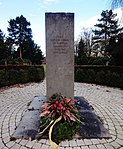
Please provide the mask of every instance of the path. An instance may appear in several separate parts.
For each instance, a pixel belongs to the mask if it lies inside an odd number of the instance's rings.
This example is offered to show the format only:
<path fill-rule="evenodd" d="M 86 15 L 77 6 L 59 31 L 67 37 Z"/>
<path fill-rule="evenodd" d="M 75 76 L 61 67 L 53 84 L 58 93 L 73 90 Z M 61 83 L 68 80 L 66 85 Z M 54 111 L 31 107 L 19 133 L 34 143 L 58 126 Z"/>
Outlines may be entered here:
<path fill-rule="evenodd" d="M 79 83 L 75 83 L 75 96 L 82 96 L 89 101 L 89 102 L 94 108 L 98 116 L 100 116 L 104 123 L 104 125 L 109 131 L 111 135 L 112 139 L 106 140 L 108 139 L 86 139 L 66 141 L 61 143 L 59 149 L 123 149 L 123 91 L 119 89 L 115 88 L 105 87 L 91 84 Z M 25 149 L 29 148 L 36 149 L 51 149 L 50 145 L 48 140 L 43 139 L 36 143 L 27 140 L 21 139 L 14 141 L 10 141 L 10 136 L 14 131 L 18 124 L 23 114 L 27 107 L 28 103 L 32 100 L 34 96 L 42 96 L 46 95 L 46 82 L 44 81 L 41 83 L 32 83 L 27 85 L 23 85 L 17 86 L 3 90 L 0 90 L 0 149 Z"/>

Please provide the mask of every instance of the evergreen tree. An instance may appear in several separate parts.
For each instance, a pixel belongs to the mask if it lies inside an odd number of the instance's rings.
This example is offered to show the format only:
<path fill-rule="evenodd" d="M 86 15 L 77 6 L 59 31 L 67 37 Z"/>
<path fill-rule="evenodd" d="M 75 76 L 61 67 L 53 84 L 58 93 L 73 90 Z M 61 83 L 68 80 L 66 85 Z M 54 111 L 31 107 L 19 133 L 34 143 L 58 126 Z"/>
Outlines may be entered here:
<path fill-rule="evenodd" d="M 118 7 L 123 7 L 123 0 L 112 0 L 112 6 L 113 8 Z"/>
<path fill-rule="evenodd" d="M 106 48 L 106 52 L 107 52 L 109 56 L 110 54 L 110 65 L 112 65 L 123 66 L 123 33 L 122 33 L 117 36 L 117 40 L 116 41 L 115 37 L 111 37 L 109 43 Z"/>
<path fill-rule="evenodd" d="M 85 52 L 85 44 L 83 40 L 81 39 L 83 38 L 81 38 L 78 45 L 78 58 L 81 58 L 85 56 L 86 55 Z"/>
<path fill-rule="evenodd" d="M 8 49 L 6 45 L 5 36 L 0 28 L 0 63 L 5 64 L 7 64 L 7 60 L 10 55 L 10 51 Z M 3 62 L 2 63 L 2 61 L 3 61 Z"/>
<path fill-rule="evenodd" d="M 30 60 L 32 63 L 33 64 L 41 64 L 44 57 L 43 56 L 42 52 L 40 48 L 37 44 L 35 44 L 33 40 L 28 40 L 24 42 L 23 43 L 22 47 L 23 51 L 23 58 L 26 59 Z"/>
<path fill-rule="evenodd" d="M 42 52 L 40 48 L 37 44 L 35 44 L 32 38 L 32 31 L 30 27 L 30 22 L 27 21 L 25 17 L 24 18 L 22 14 L 20 17 L 16 17 L 16 19 L 10 19 L 9 24 L 8 30 L 9 34 L 8 42 L 9 44 L 9 48 L 10 46 L 13 50 L 14 47 L 18 50 L 16 52 L 15 50 L 13 51 L 12 49 L 13 53 L 13 58 L 17 58 L 19 57 L 20 62 L 23 62 L 22 58 L 25 59 L 29 60 L 33 64 L 41 64 L 41 62 L 43 58 Z"/>
<path fill-rule="evenodd" d="M 77 65 L 82 65 L 87 64 L 87 60 L 86 51 L 85 52 L 86 48 L 85 50 L 85 44 L 83 39 L 81 38 L 78 44 L 77 49 L 77 58 L 76 56 Z"/>
<path fill-rule="evenodd" d="M 27 21 L 25 17 L 24 18 L 22 14 L 20 17 L 16 17 L 16 19 L 10 19 L 9 23 L 9 27 L 7 28 L 9 33 L 9 37 L 13 40 L 14 44 L 18 47 L 19 51 L 19 55 L 22 60 L 23 47 L 22 49 L 22 46 L 23 42 L 25 42 L 27 40 L 32 38 L 32 31 L 30 27 L 30 22 Z"/>
<path fill-rule="evenodd" d="M 0 28 L 0 62 L 4 57 L 4 52 L 5 48 L 4 41 L 4 36 L 2 30 Z"/>
<path fill-rule="evenodd" d="M 4 36 L 2 30 L 0 28 L 0 40 L 4 40 Z"/>
<path fill-rule="evenodd" d="M 113 36 L 119 35 L 118 34 L 122 29 L 123 28 L 119 28 L 118 22 L 119 21 L 114 18 L 118 15 L 117 14 L 113 14 L 113 11 L 111 10 L 108 11 L 107 9 L 106 11 L 102 11 L 101 15 L 101 19 L 98 19 L 99 23 L 95 25 L 96 29 L 94 31 L 93 29 L 94 35 L 95 33 L 94 39 L 97 44 L 98 41 L 103 48 L 104 51 L 106 46 L 108 44 L 108 40 Z"/>

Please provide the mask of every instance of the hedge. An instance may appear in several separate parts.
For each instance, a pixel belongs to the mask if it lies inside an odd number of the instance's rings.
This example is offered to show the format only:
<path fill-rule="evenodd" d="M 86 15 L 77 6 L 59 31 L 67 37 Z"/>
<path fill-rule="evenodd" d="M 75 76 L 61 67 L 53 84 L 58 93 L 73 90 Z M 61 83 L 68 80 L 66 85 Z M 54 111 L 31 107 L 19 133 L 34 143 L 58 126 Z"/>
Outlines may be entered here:
<path fill-rule="evenodd" d="M 75 81 L 78 82 L 89 83 L 93 83 L 97 84 L 110 86 L 115 87 L 123 88 L 123 67 L 113 66 L 75 66 Z"/>
<path fill-rule="evenodd" d="M 83 65 L 81 66 L 75 66 L 75 81 L 78 82 L 89 83 L 93 83 L 97 84 L 110 86 L 123 88 L 123 67 L 117 66 L 102 66 L 96 65 L 98 66 L 90 65 Z M 0 66 L 0 87 L 7 86 L 19 83 L 38 82 L 39 82 L 44 79 L 45 73 L 44 75 L 44 70 L 43 66 L 31 66 L 27 65 L 26 67 L 25 65 L 19 66 L 11 65 L 9 66 Z"/>
<path fill-rule="evenodd" d="M 17 66 L 11 65 L 9 66 L 0 66 L 0 87 L 14 85 L 12 84 L 22 83 L 35 82 L 39 82 L 44 79 L 44 70 L 43 66 L 27 66 L 21 65 L 23 66 Z"/>

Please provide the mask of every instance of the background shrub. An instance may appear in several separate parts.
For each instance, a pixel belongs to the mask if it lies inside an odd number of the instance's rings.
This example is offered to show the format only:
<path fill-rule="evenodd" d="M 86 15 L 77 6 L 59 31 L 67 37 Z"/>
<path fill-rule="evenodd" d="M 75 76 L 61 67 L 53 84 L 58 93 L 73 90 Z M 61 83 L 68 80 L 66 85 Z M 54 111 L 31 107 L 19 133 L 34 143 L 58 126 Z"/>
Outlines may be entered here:
<path fill-rule="evenodd" d="M 9 83 L 10 85 L 18 83 L 20 83 L 19 71 L 15 69 L 9 69 L 11 70 L 7 71 L 9 77 L 8 78 Z"/>
<path fill-rule="evenodd" d="M 29 70 L 24 69 L 26 70 L 20 69 L 19 72 L 20 83 L 25 83 L 29 82 L 28 71 Z"/>
<path fill-rule="evenodd" d="M 0 87 L 5 86 L 8 84 L 8 74 L 7 74 L 5 69 L 1 69 L 3 70 L 0 70 Z"/>
<path fill-rule="evenodd" d="M 87 65 L 88 63 L 88 58 L 87 57 L 83 57 L 81 58 L 77 58 L 76 62 L 78 66 L 79 65 Z"/>
<path fill-rule="evenodd" d="M 89 83 L 93 83 L 91 82 L 95 83 L 95 75 L 96 75 L 93 69 L 88 69 L 86 73 L 87 75 L 87 82 Z"/>
<path fill-rule="evenodd" d="M 0 87 L 8 85 L 8 86 L 11 85 L 19 83 L 35 82 L 38 82 L 44 79 L 44 70 L 42 66 L 6 66 L 2 67 L 1 65 L 0 74 Z"/>
<path fill-rule="evenodd" d="M 97 72 L 96 77 L 95 81 L 96 80 L 95 82 L 98 84 L 103 84 L 101 85 L 105 84 L 106 77 L 105 72 L 101 70 L 102 71 Z"/>
<path fill-rule="evenodd" d="M 32 82 L 37 80 L 37 69 L 33 68 L 35 67 L 30 67 L 28 70 L 28 74 L 29 82 Z"/>
<path fill-rule="evenodd" d="M 87 77 L 83 70 L 82 69 L 78 69 L 76 72 L 75 76 L 75 80 L 78 82 L 85 82 Z"/>
<path fill-rule="evenodd" d="M 120 85 L 120 75 L 114 72 L 112 74 L 109 70 L 106 76 L 106 83 L 110 85 L 111 86 L 112 86 L 116 87 Z"/>
<path fill-rule="evenodd" d="M 43 68 L 36 68 L 35 70 L 35 67 L 30 67 L 32 68 L 29 68 L 28 72 L 29 82 L 33 82 L 33 81 L 37 82 L 41 81 L 44 77 L 44 73 L 43 69 L 44 70 Z M 43 71 L 43 73 L 41 72 Z"/>
<path fill-rule="evenodd" d="M 92 66 L 85 65 L 87 66 L 75 66 L 75 81 L 78 82 L 91 83 L 95 83 L 97 84 L 110 86 L 123 88 L 123 67 L 120 67 L 116 66 L 117 67 L 112 66 L 90 65 Z"/>
<path fill-rule="evenodd" d="M 123 73 L 120 78 L 120 87 L 123 88 Z"/>
<path fill-rule="evenodd" d="M 104 65 L 105 67 L 106 63 L 107 61 L 108 63 L 109 59 L 110 58 L 100 57 L 89 57 L 88 60 L 88 65 Z"/>

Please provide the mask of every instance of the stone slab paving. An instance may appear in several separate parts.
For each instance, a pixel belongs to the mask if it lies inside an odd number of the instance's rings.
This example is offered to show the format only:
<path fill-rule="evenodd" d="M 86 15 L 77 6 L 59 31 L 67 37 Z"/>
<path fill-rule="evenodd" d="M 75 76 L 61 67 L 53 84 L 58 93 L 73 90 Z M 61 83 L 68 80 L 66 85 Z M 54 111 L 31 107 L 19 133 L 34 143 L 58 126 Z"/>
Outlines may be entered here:
<path fill-rule="evenodd" d="M 104 124 L 105 128 L 107 128 L 108 129 L 110 133 L 112 138 L 110 139 L 83 139 L 77 140 L 79 139 L 74 139 L 70 141 L 65 141 L 61 143 L 59 149 L 123 149 L 123 90 L 118 89 L 109 87 L 96 85 L 92 84 L 79 83 L 75 83 L 75 88 L 74 95 L 77 96 L 83 96 L 94 108 L 97 115 L 100 116 Z M 18 124 L 21 119 L 22 116 L 27 108 L 28 103 L 32 100 L 34 96 L 45 96 L 46 94 L 46 82 L 45 80 L 41 83 L 33 83 L 26 85 L 20 85 L 11 87 L 4 90 L 0 88 L 0 149 L 51 149 L 49 142 L 49 140 L 43 139 L 36 143 L 29 140 L 19 139 L 15 141 L 10 141 L 10 137 L 14 131 Z"/>

